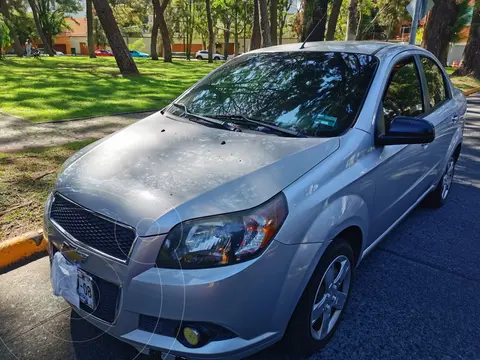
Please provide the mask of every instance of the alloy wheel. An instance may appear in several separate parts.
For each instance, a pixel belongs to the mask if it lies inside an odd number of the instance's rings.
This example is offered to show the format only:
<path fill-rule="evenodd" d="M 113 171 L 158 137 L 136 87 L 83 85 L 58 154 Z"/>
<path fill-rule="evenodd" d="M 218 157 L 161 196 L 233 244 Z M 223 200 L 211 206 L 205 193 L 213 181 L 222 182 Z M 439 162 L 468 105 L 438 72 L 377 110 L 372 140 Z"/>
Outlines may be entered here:
<path fill-rule="evenodd" d="M 453 157 L 449 159 L 446 170 L 443 176 L 442 181 L 442 190 L 441 195 L 443 200 L 445 200 L 448 195 L 453 181 L 454 173 L 455 162 L 453 158 Z"/>
<path fill-rule="evenodd" d="M 328 267 L 323 276 L 315 296 L 311 314 L 311 331 L 312 337 L 316 340 L 321 340 L 327 337 L 336 324 L 345 305 L 350 288 L 352 270 L 350 261 L 346 256 L 340 255 L 333 260 Z"/>

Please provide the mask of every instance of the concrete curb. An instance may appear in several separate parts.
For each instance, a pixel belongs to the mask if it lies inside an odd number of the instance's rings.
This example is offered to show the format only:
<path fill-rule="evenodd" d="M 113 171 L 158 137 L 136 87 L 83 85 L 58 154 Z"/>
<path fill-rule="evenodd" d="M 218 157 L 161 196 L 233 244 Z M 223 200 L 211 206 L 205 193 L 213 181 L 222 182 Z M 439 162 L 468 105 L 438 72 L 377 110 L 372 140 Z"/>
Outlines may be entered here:
<path fill-rule="evenodd" d="M 471 95 L 480 91 L 480 87 L 476 87 L 468 90 L 463 91 L 463 93 L 466 97 L 467 96 Z"/>
<path fill-rule="evenodd" d="M 43 238 L 43 234 L 42 230 L 37 230 L 21 235 L 17 237 L 0 242 L 0 269 L 9 267 L 18 262 L 24 261 L 36 254 L 47 251 L 47 241 Z"/>

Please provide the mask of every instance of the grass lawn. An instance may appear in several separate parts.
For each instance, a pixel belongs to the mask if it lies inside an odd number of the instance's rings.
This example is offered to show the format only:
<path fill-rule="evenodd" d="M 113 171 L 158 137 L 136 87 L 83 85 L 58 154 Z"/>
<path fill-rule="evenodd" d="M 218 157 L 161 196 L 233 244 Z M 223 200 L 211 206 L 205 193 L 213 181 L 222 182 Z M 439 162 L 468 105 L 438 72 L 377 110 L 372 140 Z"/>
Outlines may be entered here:
<path fill-rule="evenodd" d="M 178 60 L 174 59 L 174 63 L 167 63 L 145 59 L 135 59 L 142 75 L 125 78 L 120 76 L 114 58 L 104 58 L 91 59 L 87 57 L 45 57 L 41 58 L 9 58 L 0 60 L 0 109 L 8 113 L 30 119 L 36 122 L 102 115 L 133 111 L 159 109 L 166 105 L 183 92 L 187 88 L 221 64 L 220 61 L 210 65 L 206 62 Z"/>
<path fill-rule="evenodd" d="M 65 160 L 78 150 L 90 143 L 92 140 L 71 143 L 63 146 L 37 149 L 13 153 L 0 153 L 0 241 L 40 228 L 42 223 L 43 206 L 49 191 L 51 191 L 56 178 L 56 174 Z"/>
<path fill-rule="evenodd" d="M 472 89 L 478 87 L 480 87 L 480 79 L 477 79 L 471 76 L 453 76 L 455 77 L 451 77 L 451 79 L 454 85 L 464 91 Z M 449 75 L 452 75 L 456 69 L 451 67 L 447 67 L 446 70 Z"/>

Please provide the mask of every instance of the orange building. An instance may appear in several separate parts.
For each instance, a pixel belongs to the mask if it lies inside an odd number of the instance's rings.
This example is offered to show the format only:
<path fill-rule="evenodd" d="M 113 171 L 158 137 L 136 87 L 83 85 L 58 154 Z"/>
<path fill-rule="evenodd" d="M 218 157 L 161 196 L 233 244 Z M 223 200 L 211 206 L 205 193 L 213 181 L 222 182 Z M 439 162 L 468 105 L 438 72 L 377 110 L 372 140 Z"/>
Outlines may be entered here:
<path fill-rule="evenodd" d="M 85 17 L 78 17 L 74 18 L 66 18 L 65 20 L 69 25 L 70 29 L 66 30 L 55 37 L 54 42 L 54 48 L 56 51 L 60 51 L 65 54 L 88 55 L 88 48 L 86 40 L 87 34 L 87 22 Z M 38 47 L 43 47 L 40 43 Z"/>

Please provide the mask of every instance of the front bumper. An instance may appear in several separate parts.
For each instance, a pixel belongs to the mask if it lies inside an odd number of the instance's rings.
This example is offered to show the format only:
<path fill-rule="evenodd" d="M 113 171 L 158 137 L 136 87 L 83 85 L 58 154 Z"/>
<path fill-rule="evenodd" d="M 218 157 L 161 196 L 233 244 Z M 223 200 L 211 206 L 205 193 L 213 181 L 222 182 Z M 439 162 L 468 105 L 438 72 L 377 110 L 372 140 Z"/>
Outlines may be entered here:
<path fill-rule="evenodd" d="M 153 350 L 193 359 L 242 358 L 257 352 L 281 339 L 294 309 L 309 277 L 310 266 L 322 244 L 287 245 L 274 241 L 261 256 L 251 261 L 224 267 L 193 270 L 159 269 L 154 267 L 155 260 L 166 235 L 146 238 L 137 238 L 128 263 L 123 263 L 105 257 L 65 234 L 50 221 L 46 212 L 44 227 L 53 253 L 65 244 L 87 256 L 79 265 L 81 269 L 93 275 L 103 282 L 115 285 L 119 289 L 118 296 L 107 306 L 114 306 L 115 315 L 111 321 L 106 321 L 79 308 L 73 308 L 88 321 L 104 331 L 146 353 Z M 184 345 L 173 336 L 169 336 L 145 329 L 141 322 L 144 317 L 173 320 L 183 324 L 210 323 L 225 329 L 234 335 L 220 340 L 213 340 L 198 348 L 191 348 Z"/>

